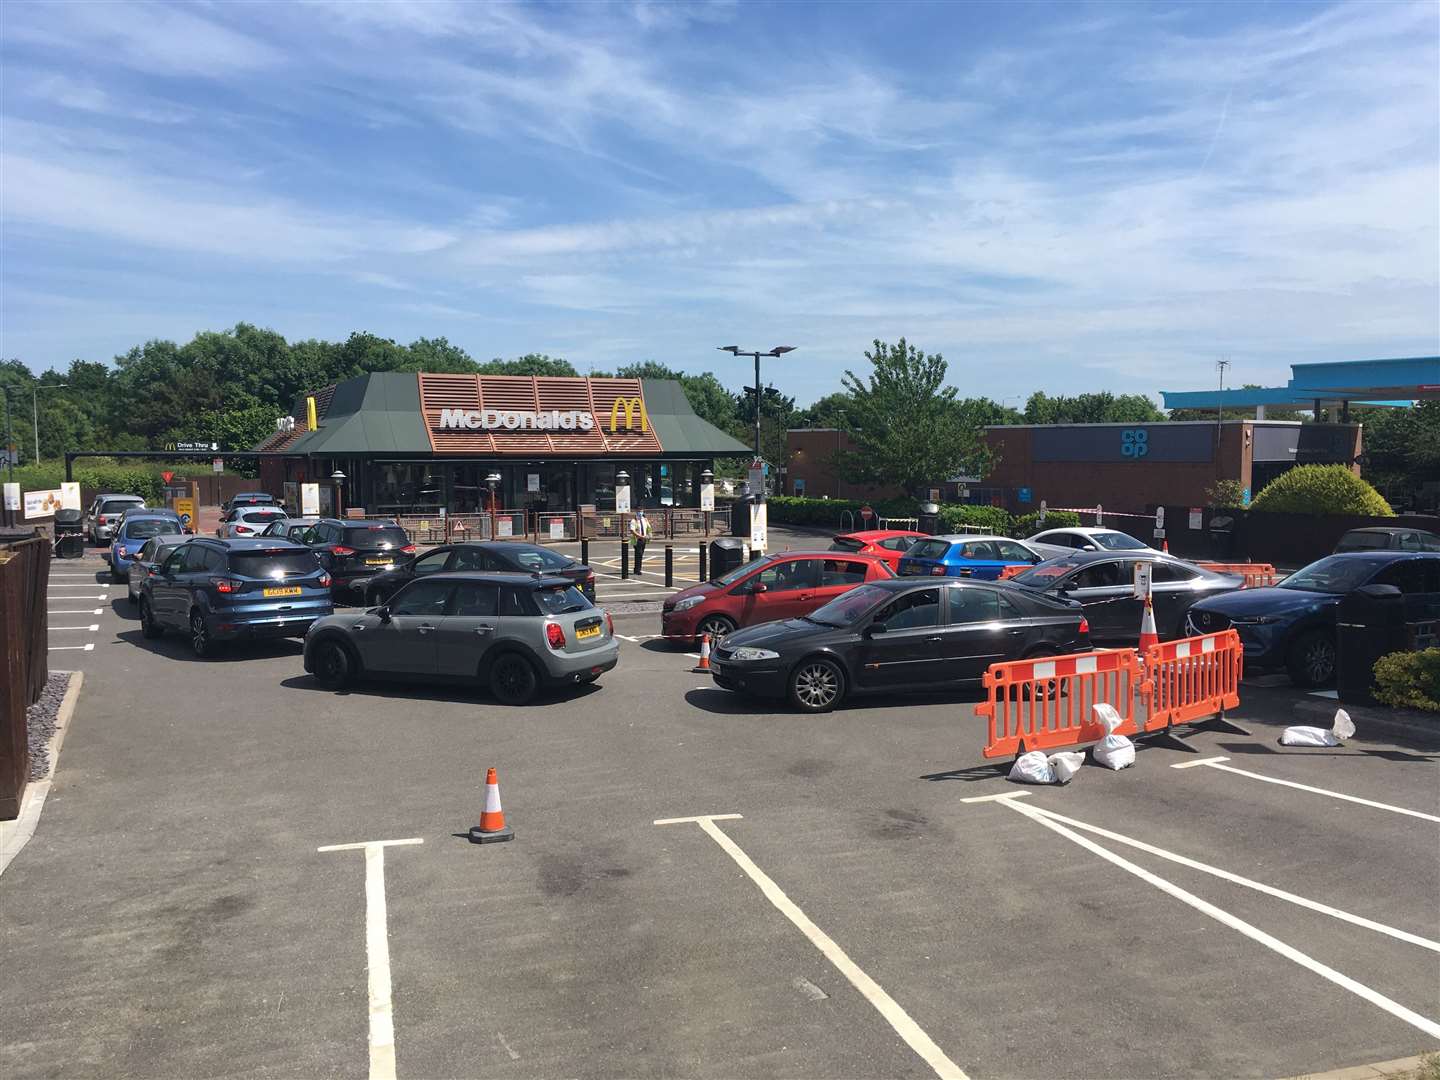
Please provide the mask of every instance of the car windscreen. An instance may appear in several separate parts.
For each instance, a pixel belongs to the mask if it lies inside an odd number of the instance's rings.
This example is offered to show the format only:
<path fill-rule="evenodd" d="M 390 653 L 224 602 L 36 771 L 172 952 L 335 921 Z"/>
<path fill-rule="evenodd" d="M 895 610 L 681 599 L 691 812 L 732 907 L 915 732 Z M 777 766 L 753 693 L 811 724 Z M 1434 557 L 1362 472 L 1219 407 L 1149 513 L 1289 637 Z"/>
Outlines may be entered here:
<path fill-rule="evenodd" d="M 1335 553 L 1370 549 L 1383 549 L 1389 547 L 1390 535 L 1383 533 L 1353 532 L 1343 536 L 1337 545 Z"/>
<path fill-rule="evenodd" d="M 543 547 L 530 546 L 516 548 L 510 552 L 512 558 L 523 570 L 532 571 L 558 570 L 570 566 L 573 560 Z"/>
<path fill-rule="evenodd" d="M 950 541 L 931 539 L 918 541 L 907 550 L 905 554 L 906 558 L 939 559 L 943 558 L 951 546 Z"/>
<path fill-rule="evenodd" d="M 128 538 L 139 539 L 162 535 L 178 534 L 181 532 L 178 522 L 168 519 L 159 520 L 132 520 L 126 524 L 125 531 Z"/>
<path fill-rule="evenodd" d="M 829 551 L 860 552 L 865 546 L 864 542 L 851 537 L 838 536 L 833 539 Z"/>
<path fill-rule="evenodd" d="M 120 514 L 127 510 L 134 509 L 144 505 L 142 501 L 134 499 L 117 500 L 108 500 L 102 504 L 99 513 L 105 515 Z"/>
<path fill-rule="evenodd" d="M 1331 555 L 1314 562 L 1286 578 L 1279 584 L 1279 588 L 1319 592 L 1339 595 L 1347 593 L 1364 584 L 1381 568 L 1389 563 L 1389 559 Z"/>
<path fill-rule="evenodd" d="M 594 607 L 575 586 L 554 586 L 534 589 L 534 596 L 542 614 L 564 614 L 587 610 Z"/>
<path fill-rule="evenodd" d="M 1043 562 L 1009 579 L 1009 581 L 1031 588 L 1043 590 L 1051 586 L 1054 582 L 1084 565 L 1078 560 L 1062 558 Z"/>
<path fill-rule="evenodd" d="M 243 551 L 233 550 L 229 554 L 231 570 L 236 574 L 252 578 L 271 578 L 276 579 L 306 576 L 319 570 L 318 560 L 312 552 L 307 551 L 256 549 Z"/>
<path fill-rule="evenodd" d="M 728 586 L 739 580 L 743 577 L 767 564 L 772 560 L 767 558 L 761 560 L 743 563 L 738 567 L 723 576 L 710 579 L 713 584 Z"/>
<path fill-rule="evenodd" d="M 405 531 L 397 526 L 376 526 L 346 527 L 344 543 L 358 549 L 397 548 L 407 546 L 409 541 Z"/>
<path fill-rule="evenodd" d="M 1146 546 L 1142 542 L 1124 533 L 1111 531 L 1113 532 L 1098 532 L 1091 535 L 1091 539 L 1098 547 L 1108 550 L 1143 550 Z"/>
<path fill-rule="evenodd" d="M 878 604 L 895 595 L 893 591 L 873 585 L 861 585 L 846 592 L 803 618 L 824 625 L 839 627 L 852 625 Z"/>

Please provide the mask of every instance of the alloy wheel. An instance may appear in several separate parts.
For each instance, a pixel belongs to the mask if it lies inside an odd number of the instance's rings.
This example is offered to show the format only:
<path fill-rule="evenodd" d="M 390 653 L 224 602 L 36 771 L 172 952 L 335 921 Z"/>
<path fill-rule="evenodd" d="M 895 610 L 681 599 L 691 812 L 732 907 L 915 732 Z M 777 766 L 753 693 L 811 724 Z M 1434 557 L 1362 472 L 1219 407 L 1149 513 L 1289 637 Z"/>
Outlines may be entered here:
<path fill-rule="evenodd" d="M 190 624 L 191 646 L 196 656 L 203 657 L 208 654 L 210 647 L 210 641 L 203 617 L 197 612 L 191 614 Z"/>
<path fill-rule="evenodd" d="M 840 677 L 834 666 L 827 662 L 818 661 L 804 664 L 794 677 L 795 696 L 800 704 L 807 709 L 822 710 L 833 706 L 838 699 L 840 688 Z"/>
<path fill-rule="evenodd" d="M 699 635 L 709 634 L 711 641 L 712 647 L 720 642 L 726 636 L 735 630 L 729 621 L 718 617 L 709 617 L 702 621 L 696 630 Z"/>
<path fill-rule="evenodd" d="M 1308 677 L 1316 684 L 1322 684 L 1330 680 L 1334 674 L 1335 660 L 1335 648 L 1332 642 L 1323 638 L 1316 638 L 1304 653 L 1302 665 Z"/>

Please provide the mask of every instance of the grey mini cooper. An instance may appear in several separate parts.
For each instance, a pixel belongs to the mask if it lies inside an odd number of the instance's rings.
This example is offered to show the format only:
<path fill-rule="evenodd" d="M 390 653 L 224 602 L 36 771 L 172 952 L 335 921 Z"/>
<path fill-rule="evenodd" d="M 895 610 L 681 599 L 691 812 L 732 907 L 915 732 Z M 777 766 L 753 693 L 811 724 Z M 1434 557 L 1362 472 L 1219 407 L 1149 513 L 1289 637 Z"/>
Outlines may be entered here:
<path fill-rule="evenodd" d="M 463 572 L 437 574 L 411 581 L 384 605 L 358 613 L 335 614 L 316 620 L 305 637 L 304 666 L 324 686 L 337 690 L 360 678 L 473 682 L 488 686 L 500 703 L 525 704 L 543 687 L 591 683 L 618 663 L 618 647 L 609 615 L 592 604 L 568 579 L 530 575 Z"/>

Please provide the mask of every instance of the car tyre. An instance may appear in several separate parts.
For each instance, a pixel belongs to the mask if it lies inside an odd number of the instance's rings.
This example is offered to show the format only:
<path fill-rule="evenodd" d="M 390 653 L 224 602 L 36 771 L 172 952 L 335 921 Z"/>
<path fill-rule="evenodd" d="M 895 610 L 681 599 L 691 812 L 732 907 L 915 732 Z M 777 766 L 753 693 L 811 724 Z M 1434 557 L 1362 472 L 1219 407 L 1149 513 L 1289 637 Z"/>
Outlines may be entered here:
<path fill-rule="evenodd" d="M 202 614 L 197 609 L 190 614 L 190 644 L 192 651 L 197 658 L 206 658 L 214 655 L 215 647 Z"/>
<path fill-rule="evenodd" d="M 142 597 L 140 601 L 140 622 L 143 637 L 149 639 L 161 638 L 164 631 L 162 626 L 155 620 L 150 602 Z"/>
<path fill-rule="evenodd" d="M 736 630 L 736 624 L 728 618 L 722 615 L 710 615 L 703 618 L 696 628 L 696 639 L 697 645 L 707 632 L 710 636 L 712 648 L 716 645 L 726 636 Z"/>
<path fill-rule="evenodd" d="M 489 679 L 492 693 L 499 702 L 506 705 L 524 705 L 533 698 L 538 689 L 539 681 L 533 664 L 521 654 L 511 652 L 498 657 L 491 667 Z"/>
<path fill-rule="evenodd" d="M 313 672 L 317 681 L 325 688 L 333 690 L 342 690 L 354 680 L 357 666 L 349 648 L 338 640 L 323 640 L 315 646 L 313 661 Z"/>
<path fill-rule="evenodd" d="M 824 657 L 811 657 L 796 665 L 789 682 L 789 699 L 798 710 L 807 713 L 821 713 L 830 711 L 841 701 L 845 693 L 845 676 L 838 664 Z"/>
<path fill-rule="evenodd" d="M 1333 681 L 1335 676 L 1336 646 L 1334 635 L 1324 630 L 1313 630 L 1300 636 L 1289 649 L 1287 660 L 1287 669 L 1291 682 L 1298 687 L 1306 689 L 1325 685 Z"/>

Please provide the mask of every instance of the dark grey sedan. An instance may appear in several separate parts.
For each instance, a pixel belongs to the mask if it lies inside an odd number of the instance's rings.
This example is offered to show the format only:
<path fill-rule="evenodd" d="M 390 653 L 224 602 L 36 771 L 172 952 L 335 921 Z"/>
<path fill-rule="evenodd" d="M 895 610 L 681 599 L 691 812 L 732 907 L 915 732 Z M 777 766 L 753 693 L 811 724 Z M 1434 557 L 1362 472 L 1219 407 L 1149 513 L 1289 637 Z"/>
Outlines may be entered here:
<path fill-rule="evenodd" d="M 1185 636 L 1185 617 L 1191 605 L 1204 598 L 1242 588 L 1243 577 L 1218 574 L 1164 555 L 1139 552 L 1106 552 L 1078 552 L 1042 563 L 1008 580 L 1020 587 L 1079 602 L 1089 620 L 1090 636 L 1097 642 L 1133 645 L 1138 642 L 1144 603 L 1134 594 L 1135 565 L 1143 561 L 1152 564 L 1152 602 L 1158 634 L 1162 640 Z"/>
<path fill-rule="evenodd" d="M 337 690 L 362 677 L 430 682 L 441 681 L 477 682 L 488 687 L 503 704 L 525 704 L 544 685 L 573 685 L 591 682 L 616 665 L 619 653 L 610 617 L 564 578 L 509 574 L 439 573 L 413 580 L 398 591 L 387 604 L 359 613 L 336 614 L 316 621 L 306 635 L 304 665 L 323 685 Z"/>

